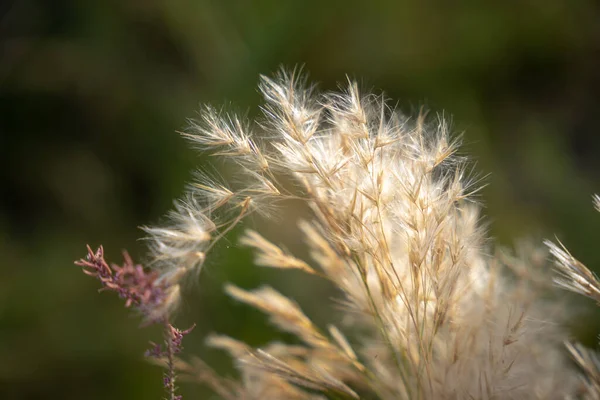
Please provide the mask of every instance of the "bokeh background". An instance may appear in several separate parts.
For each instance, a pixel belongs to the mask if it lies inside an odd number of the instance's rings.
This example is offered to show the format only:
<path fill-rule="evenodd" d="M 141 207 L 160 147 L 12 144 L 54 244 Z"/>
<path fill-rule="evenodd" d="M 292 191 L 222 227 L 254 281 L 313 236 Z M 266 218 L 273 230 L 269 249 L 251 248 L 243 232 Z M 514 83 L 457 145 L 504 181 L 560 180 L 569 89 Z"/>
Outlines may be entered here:
<path fill-rule="evenodd" d="M 408 113 L 423 105 L 452 117 L 455 131 L 465 131 L 466 151 L 473 155 L 480 173 L 491 173 L 481 196 L 493 238 L 507 247 L 525 236 L 537 241 L 556 234 L 583 262 L 600 269 L 600 215 L 592 210 L 591 195 L 600 191 L 600 7 L 597 2 L 576 0 L 484 2 L 389 1 L 383 2 L 151 0 L 54 1 L 14 0 L 0 4 L 0 399 L 160 399 L 162 371 L 141 359 L 148 340 L 158 340 L 161 334 L 152 328 L 139 329 L 139 323 L 112 294 L 96 294 L 97 284 L 71 263 L 85 253 L 85 244 L 104 244 L 109 258 L 119 261 L 121 249 L 128 249 L 136 259 L 145 259 L 140 225 L 159 222 L 191 177 L 191 170 L 208 161 L 191 150 L 175 131 L 183 128 L 202 103 L 234 103 L 236 108 L 255 116 L 260 99 L 255 88 L 260 74 L 271 74 L 280 66 L 302 64 L 323 89 L 332 89 L 347 76 L 359 78 L 364 88 L 381 88 Z M 225 280 L 250 288 L 268 280 L 280 288 L 290 286 L 289 275 L 271 274 L 251 266 L 251 255 L 235 246 L 235 232 L 214 254 L 197 284 L 189 289 L 178 323 L 182 328 L 196 320 L 198 327 L 188 338 L 186 350 L 199 353 L 223 372 L 232 368 L 223 355 L 202 348 L 203 335 L 211 331 L 224 332 L 259 344 L 275 333 L 258 313 L 229 301 L 220 292 Z M 307 310 L 320 310 L 328 295 L 324 286 L 296 287 L 290 289 Z M 574 322 L 573 332 L 592 345 L 600 325 L 596 314 L 584 314 Z M 186 398 L 210 398 L 208 392 L 182 384 Z M 279 225 L 279 230 L 294 230 L 293 222 Z"/>

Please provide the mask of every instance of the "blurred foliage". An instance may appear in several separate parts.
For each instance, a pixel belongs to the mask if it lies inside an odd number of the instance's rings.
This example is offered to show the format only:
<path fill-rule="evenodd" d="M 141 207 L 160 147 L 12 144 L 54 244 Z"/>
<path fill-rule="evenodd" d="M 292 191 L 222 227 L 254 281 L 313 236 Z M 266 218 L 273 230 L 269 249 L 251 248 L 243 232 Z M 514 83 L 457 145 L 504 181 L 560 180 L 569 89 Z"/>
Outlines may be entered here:
<path fill-rule="evenodd" d="M 193 167 L 203 162 L 176 133 L 203 103 L 231 104 L 254 115 L 260 100 L 255 88 L 260 73 L 270 74 L 281 65 L 303 64 L 313 79 L 329 90 L 348 76 L 360 78 L 364 89 L 381 88 L 408 113 L 425 104 L 434 112 L 446 110 L 458 132 L 465 130 L 466 151 L 474 156 L 477 171 L 491 174 L 481 196 L 494 238 L 509 246 L 514 238 L 531 237 L 536 240 L 557 234 L 577 257 L 593 268 L 600 266 L 599 237 L 600 217 L 592 210 L 591 193 L 600 192 L 600 139 L 598 134 L 600 95 L 600 7 L 594 1 L 448 2 L 420 1 L 370 2 L 186 0 L 66 1 L 17 0 L 0 5 L 1 58 L 0 63 L 0 174 L 2 181 L 0 216 L 0 399 L 62 398 L 66 399 L 161 398 L 160 370 L 141 360 L 147 341 L 161 335 L 150 327 L 140 331 L 137 323 L 114 296 L 94 294 L 98 284 L 77 271 L 71 262 L 85 254 L 84 244 L 104 244 L 109 257 L 118 262 L 123 247 L 143 261 L 144 252 L 137 226 L 158 221 L 182 191 Z M 229 279 L 247 288 L 276 277 L 309 311 L 323 312 L 313 298 L 328 299 L 326 285 L 311 283 L 311 294 L 290 283 L 290 277 L 249 267 L 251 258 L 230 239 L 217 249 L 196 288 L 192 287 L 179 320 L 181 328 L 195 320 L 199 327 L 188 338 L 188 352 L 199 352 L 224 372 L 231 368 L 220 354 L 202 348 L 203 334 L 216 330 L 260 344 L 273 333 L 259 314 L 224 298 L 221 285 Z M 583 337 L 593 338 L 600 324 L 587 317 L 575 326 Z M 293 242 L 294 223 L 268 228 Z M 207 395 L 198 388 L 184 386 L 184 394 Z"/>

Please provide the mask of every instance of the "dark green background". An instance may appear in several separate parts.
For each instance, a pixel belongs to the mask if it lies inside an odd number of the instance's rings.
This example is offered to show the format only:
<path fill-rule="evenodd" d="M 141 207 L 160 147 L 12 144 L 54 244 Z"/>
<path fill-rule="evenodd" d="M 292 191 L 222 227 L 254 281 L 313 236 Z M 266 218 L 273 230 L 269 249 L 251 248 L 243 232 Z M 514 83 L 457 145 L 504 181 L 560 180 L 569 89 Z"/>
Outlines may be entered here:
<path fill-rule="evenodd" d="M 95 293 L 98 283 L 80 273 L 71 261 L 84 255 L 84 244 L 104 244 L 110 259 L 119 260 L 121 249 L 126 248 L 139 260 L 145 256 L 138 226 L 157 222 L 183 190 L 193 168 L 204 162 L 176 133 L 203 103 L 232 103 L 254 115 L 260 99 L 256 89 L 259 74 L 271 74 L 280 66 L 302 64 L 323 89 L 332 89 L 348 75 L 360 79 L 363 88 L 381 88 L 409 113 L 426 103 L 432 111 L 450 114 L 456 131 L 466 131 L 466 151 L 473 155 L 480 173 L 491 173 L 482 196 L 492 235 L 502 244 L 512 245 L 517 238 L 530 237 L 537 241 L 557 234 L 580 259 L 593 268 L 600 266 L 600 215 L 592 211 L 591 194 L 600 191 L 600 9 L 596 1 L 536 0 L 495 2 L 421 1 L 372 2 L 135 0 L 121 1 L 42 1 L 22 0 L 0 4 L 0 185 L 0 399 L 160 399 L 160 369 L 146 364 L 141 357 L 149 339 L 158 340 L 159 333 L 150 327 L 143 330 L 115 296 Z M 199 326 L 187 342 L 188 352 L 199 352 L 226 372 L 229 365 L 220 353 L 202 350 L 203 334 L 217 329 L 259 344 L 272 334 L 258 314 L 223 298 L 220 287 L 228 279 L 248 288 L 278 276 L 280 289 L 297 275 L 267 273 L 251 266 L 249 252 L 236 248 L 234 237 L 217 248 L 197 285 L 191 287 L 179 318 L 181 328 L 195 320 Z M 324 287 L 312 285 L 291 289 L 305 308 L 315 311 L 328 297 Z M 575 330 L 592 342 L 599 325 L 594 317 L 576 315 Z M 184 385 L 186 398 L 204 398 L 207 393 Z M 294 223 L 279 223 L 279 228 L 293 233 Z"/>

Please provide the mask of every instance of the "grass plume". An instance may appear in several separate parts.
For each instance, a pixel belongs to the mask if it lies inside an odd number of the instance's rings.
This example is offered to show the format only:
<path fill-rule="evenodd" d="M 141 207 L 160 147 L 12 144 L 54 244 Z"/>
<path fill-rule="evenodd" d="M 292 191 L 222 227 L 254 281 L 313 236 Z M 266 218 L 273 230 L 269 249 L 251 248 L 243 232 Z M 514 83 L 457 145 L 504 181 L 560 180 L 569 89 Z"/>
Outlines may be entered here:
<path fill-rule="evenodd" d="M 224 399 L 533 399 L 600 398 L 597 354 L 576 344 L 568 344 L 568 333 L 563 329 L 562 304 L 551 299 L 553 271 L 546 261 L 532 262 L 533 257 L 501 254 L 491 248 L 480 220 L 480 207 L 473 197 L 480 187 L 470 175 L 469 161 L 458 152 L 461 138 L 452 136 L 444 119 L 428 120 L 422 113 L 412 120 L 390 107 L 383 96 L 361 93 L 352 80 L 339 92 L 321 94 L 296 70 L 261 79 L 260 90 L 265 100 L 262 118 L 256 124 L 207 106 L 182 135 L 196 147 L 234 164 L 244 183 L 232 188 L 198 174 L 184 200 L 177 203 L 167 227 L 146 227 L 153 259 L 151 284 L 179 297 L 179 283 L 200 270 L 212 246 L 248 215 L 269 210 L 273 204 L 288 199 L 304 202 L 312 212 L 312 219 L 298 222 L 298 228 L 310 250 L 311 260 L 301 260 L 250 229 L 241 243 L 256 250 L 256 264 L 283 270 L 295 269 L 326 279 L 334 285 L 351 323 L 320 330 L 293 300 L 267 286 L 248 291 L 227 284 L 226 292 L 237 300 L 265 312 L 276 327 L 300 338 L 301 346 L 274 342 L 255 349 L 237 339 L 216 335 L 208 337 L 207 344 L 227 351 L 236 361 L 241 379 L 236 382 L 220 377 L 199 359 L 188 363 L 169 354 L 168 366 L 213 388 Z M 598 278 L 563 248 L 546 242 L 556 262 L 554 282 L 559 286 L 600 301 Z M 167 318 L 177 299 L 161 296 L 160 318 Z M 170 326 L 170 336 L 187 334 Z M 594 197 L 595 205 L 600 210 L 600 197 Z M 580 369 L 575 368 L 569 359 L 569 353 Z"/>

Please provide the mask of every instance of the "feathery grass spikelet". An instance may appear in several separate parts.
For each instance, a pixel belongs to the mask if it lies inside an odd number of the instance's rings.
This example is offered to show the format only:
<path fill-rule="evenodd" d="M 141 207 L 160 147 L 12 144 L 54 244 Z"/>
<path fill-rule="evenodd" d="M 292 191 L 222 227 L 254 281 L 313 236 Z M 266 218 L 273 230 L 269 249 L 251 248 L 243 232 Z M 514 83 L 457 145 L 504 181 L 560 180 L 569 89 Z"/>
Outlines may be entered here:
<path fill-rule="evenodd" d="M 558 287 L 586 296 L 595 300 L 600 305 L 600 282 L 597 276 L 593 273 L 584 265 L 571 255 L 559 241 L 561 247 L 546 239 L 545 243 L 556 260 L 556 266 L 557 276 L 554 281 Z"/>

